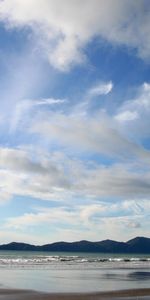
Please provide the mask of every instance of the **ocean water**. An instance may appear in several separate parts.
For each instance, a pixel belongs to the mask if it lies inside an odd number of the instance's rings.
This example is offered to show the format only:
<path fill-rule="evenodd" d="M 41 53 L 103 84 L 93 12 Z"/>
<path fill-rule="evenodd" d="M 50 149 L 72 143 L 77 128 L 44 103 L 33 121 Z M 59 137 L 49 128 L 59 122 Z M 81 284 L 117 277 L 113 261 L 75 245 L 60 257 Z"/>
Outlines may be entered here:
<path fill-rule="evenodd" d="M 13 288 L 28 289 L 47 292 L 93 292 L 115 290 L 120 289 L 150 288 L 150 255 L 127 255 L 119 254 L 115 255 L 111 254 L 74 253 L 43 252 L 0 251 L 0 288 Z"/>

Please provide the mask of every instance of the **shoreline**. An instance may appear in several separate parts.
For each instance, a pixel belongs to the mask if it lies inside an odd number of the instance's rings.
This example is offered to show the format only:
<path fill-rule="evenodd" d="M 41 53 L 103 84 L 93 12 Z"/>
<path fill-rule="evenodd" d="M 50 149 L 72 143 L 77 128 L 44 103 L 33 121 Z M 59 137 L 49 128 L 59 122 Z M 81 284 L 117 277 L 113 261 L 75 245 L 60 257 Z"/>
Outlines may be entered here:
<path fill-rule="evenodd" d="M 47 293 L 29 290 L 13 289 L 0 289 L 0 300 L 4 300 L 2 299 L 9 300 L 93 300 L 114 299 L 150 299 L 150 288 L 146 289 L 134 289 L 126 290 L 108 291 L 88 293 Z"/>

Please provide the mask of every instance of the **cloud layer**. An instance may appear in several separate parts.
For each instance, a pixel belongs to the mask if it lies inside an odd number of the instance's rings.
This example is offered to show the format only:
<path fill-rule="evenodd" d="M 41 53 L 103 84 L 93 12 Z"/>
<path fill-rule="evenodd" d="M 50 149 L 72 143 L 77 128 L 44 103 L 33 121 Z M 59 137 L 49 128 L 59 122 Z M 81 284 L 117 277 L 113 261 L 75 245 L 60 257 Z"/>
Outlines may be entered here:
<path fill-rule="evenodd" d="M 80 160 L 74 159 L 64 155 L 56 153 L 50 153 L 48 156 L 43 153 L 41 158 L 36 156 L 32 157 L 32 154 L 24 150 L 1 148 L 0 151 L 0 182 L 1 180 L 0 187 L 3 194 L 2 200 L 7 199 L 16 195 L 21 196 L 28 196 L 36 199 L 64 201 L 72 201 L 77 197 L 91 201 L 96 201 L 105 198 L 127 199 L 138 198 L 142 199 L 149 196 L 150 188 L 149 179 L 150 181 L 150 172 L 145 170 L 144 164 L 141 168 L 139 172 L 135 172 L 135 164 L 115 164 L 111 166 L 98 165 L 90 164 L 90 160 L 84 165 Z"/>
<path fill-rule="evenodd" d="M 82 239 L 86 237 L 90 238 L 92 240 L 98 240 L 97 232 L 99 233 L 102 239 L 109 238 L 110 231 L 114 239 L 122 232 L 122 230 L 126 231 L 128 237 L 128 231 L 132 235 L 137 228 L 142 232 L 142 228 L 144 223 L 145 214 L 148 217 L 147 211 L 149 211 L 150 207 L 146 200 L 141 203 L 139 201 L 131 200 L 129 201 L 125 201 L 121 203 L 112 204 L 103 202 L 99 203 L 91 204 L 84 206 L 72 207 L 72 209 L 65 207 L 45 209 L 46 208 L 35 208 L 33 213 L 27 213 L 21 216 L 15 218 L 11 218 L 7 219 L 7 223 L 5 225 L 5 229 L 13 228 L 22 232 L 22 229 L 26 228 L 30 228 L 30 226 L 36 227 L 41 226 L 44 224 L 47 226 L 52 226 L 56 227 L 57 237 L 63 235 L 64 240 L 75 240 Z M 126 233 L 124 236 L 124 241 L 126 238 Z M 63 234 L 61 229 L 63 226 Z M 71 231 L 66 228 L 71 228 Z M 54 237 L 53 241 L 57 239 Z"/>
<path fill-rule="evenodd" d="M 17 27 L 21 28 L 26 27 L 30 27 L 35 32 L 39 39 L 39 43 L 42 47 L 48 59 L 53 66 L 61 70 L 68 70 L 72 64 L 78 64 L 86 61 L 86 56 L 84 52 L 84 47 L 96 37 L 107 41 L 112 44 L 123 45 L 137 49 L 138 55 L 145 59 L 145 58 L 149 58 L 150 48 L 149 34 L 150 20 L 150 13 L 147 7 L 150 3 L 146 0 L 142 0 L 132 1 L 128 0 L 124 1 L 116 0 L 101 1 L 97 0 L 69 0 L 57 1 L 49 0 L 38 0 L 38 4 L 36 0 L 22 0 L 21 2 L 17 0 L 5 0 L 0 2 L 0 19 L 12 28 Z"/>

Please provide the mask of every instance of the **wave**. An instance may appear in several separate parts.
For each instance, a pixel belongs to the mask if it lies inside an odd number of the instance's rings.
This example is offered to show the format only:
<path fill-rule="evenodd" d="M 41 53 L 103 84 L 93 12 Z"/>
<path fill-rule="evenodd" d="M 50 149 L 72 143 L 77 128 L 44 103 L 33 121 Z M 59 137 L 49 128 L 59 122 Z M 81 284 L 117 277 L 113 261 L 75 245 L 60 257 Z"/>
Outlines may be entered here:
<path fill-rule="evenodd" d="M 32 256 L 30 257 L 14 257 L 1 257 L 0 260 L 0 265 L 22 265 L 47 265 L 55 263 L 69 263 L 79 264 L 94 263 L 100 264 L 107 263 L 131 263 L 150 262 L 150 257 L 133 257 L 129 258 L 125 257 L 110 257 L 106 258 L 92 257 L 69 256 Z"/>

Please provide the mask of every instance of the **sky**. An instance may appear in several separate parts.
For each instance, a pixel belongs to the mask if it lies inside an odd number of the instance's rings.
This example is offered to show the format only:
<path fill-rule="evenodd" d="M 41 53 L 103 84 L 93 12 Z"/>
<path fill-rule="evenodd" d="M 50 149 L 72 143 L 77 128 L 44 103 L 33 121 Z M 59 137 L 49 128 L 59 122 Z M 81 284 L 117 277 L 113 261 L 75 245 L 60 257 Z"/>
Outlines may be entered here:
<path fill-rule="evenodd" d="M 72 241 L 83 240 L 98 241 L 106 239 L 114 239 L 120 241 L 126 241 L 136 236 L 149 236 L 150 220 L 150 0 L 33 0 L 0 0 L 0 244 L 14 241 L 25 242 L 38 245 L 59 241 Z"/>

